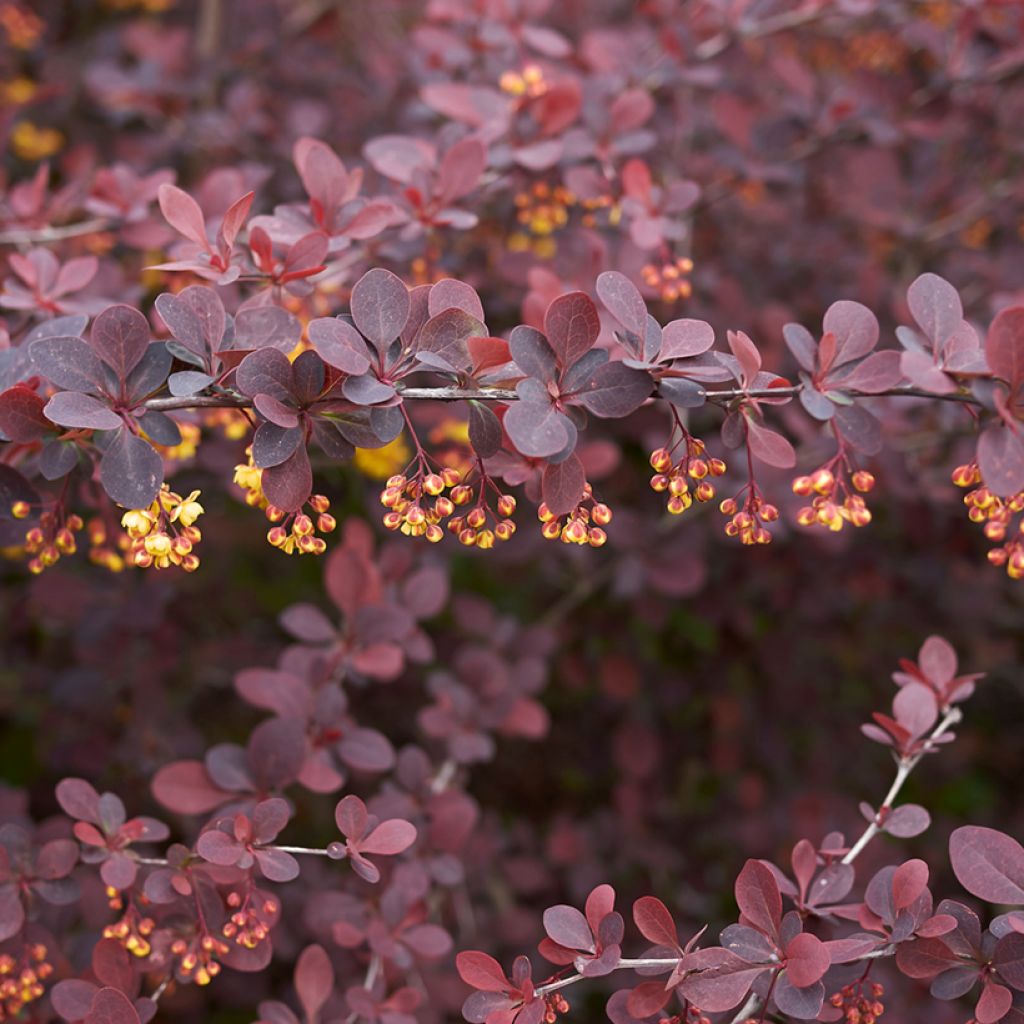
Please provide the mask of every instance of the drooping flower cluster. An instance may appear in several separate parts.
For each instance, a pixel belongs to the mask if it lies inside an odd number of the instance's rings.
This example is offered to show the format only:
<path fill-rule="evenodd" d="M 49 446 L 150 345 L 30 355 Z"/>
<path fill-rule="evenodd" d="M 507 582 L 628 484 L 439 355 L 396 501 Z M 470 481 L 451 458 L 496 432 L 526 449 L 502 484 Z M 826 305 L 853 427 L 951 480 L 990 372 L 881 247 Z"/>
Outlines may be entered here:
<path fill-rule="evenodd" d="M 803 526 L 818 525 L 838 533 L 847 522 L 856 527 L 862 527 L 871 522 L 872 516 L 862 495 L 871 491 L 875 483 L 874 475 L 865 470 L 857 470 L 847 478 L 846 472 L 833 460 L 810 475 L 795 478 L 792 485 L 793 492 L 800 497 L 814 496 L 810 505 L 801 508 L 798 514 L 798 523 Z"/>
<path fill-rule="evenodd" d="M 743 545 L 769 544 L 773 537 L 764 524 L 777 521 L 779 517 L 778 508 L 765 500 L 756 486 L 752 483 L 741 490 L 737 496 L 723 500 L 720 505 L 720 511 L 730 518 L 723 530 L 728 537 L 739 537 Z"/>
<path fill-rule="evenodd" d="M 327 542 L 321 537 L 316 536 L 316 532 L 331 533 L 336 529 L 337 521 L 329 511 L 330 501 L 325 495 L 313 494 L 307 502 L 317 519 L 302 511 L 288 513 L 272 505 L 268 505 L 265 511 L 268 520 L 275 524 L 267 533 L 267 542 L 287 554 L 324 554 Z"/>
<path fill-rule="evenodd" d="M 200 493 L 197 489 L 184 497 L 170 490 L 167 484 L 163 484 L 154 502 L 146 508 L 128 510 L 122 517 L 121 524 L 131 541 L 127 555 L 127 563 L 142 568 L 152 567 L 161 570 L 175 565 L 191 573 L 199 567 L 199 559 L 193 548 L 201 539 L 201 531 L 194 525 L 204 510 L 198 499 Z"/>
<path fill-rule="evenodd" d="M 703 503 L 715 498 L 715 489 L 709 477 L 721 477 L 727 470 L 725 462 L 718 458 L 707 458 L 704 441 L 685 432 L 671 448 L 662 447 L 650 453 L 649 462 L 655 472 L 650 481 L 651 488 L 659 493 L 668 492 L 667 508 L 671 514 L 678 515 L 690 508 L 694 500 Z M 679 447 L 682 446 L 682 456 L 676 461 Z"/>
<path fill-rule="evenodd" d="M 585 484 L 583 500 L 571 511 L 564 515 L 557 516 L 551 512 L 546 503 L 541 503 L 538 509 L 538 517 L 543 524 L 542 532 L 545 539 L 560 540 L 564 543 L 600 547 L 607 543 L 607 534 L 604 529 L 612 520 L 612 512 L 608 505 L 597 501 L 594 497 L 591 485 Z"/>
<path fill-rule="evenodd" d="M 695 266 L 691 258 L 684 257 L 664 261 L 659 265 L 652 263 L 645 264 L 641 270 L 641 278 L 647 286 L 657 291 L 662 301 L 671 303 L 692 296 L 693 287 L 686 275 L 690 274 Z"/>
<path fill-rule="evenodd" d="M 555 254 L 556 248 L 552 235 L 568 225 L 571 207 L 576 204 L 576 196 L 568 189 L 562 185 L 551 186 L 544 182 L 536 182 L 531 188 L 516 195 L 514 201 L 516 208 L 516 219 L 522 230 L 511 235 L 508 241 L 509 248 L 513 251 L 531 251 L 540 258 L 550 258 Z"/>
<path fill-rule="evenodd" d="M 18 959 L 7 953 L 0 955 L 0 1022 L 21 1017 L 26 1006 L 42 997 L 44 993 L 44 982 L 53 972 L 54 968 L 48 959 L 48 951 L 45 945 L 36 943 L 24 947 Z"/>
<path fill-rule="evenodd" d="M 326 541 L 316 533 L 330 534 L 336 529 L 337 521 L 329 511 L 331 502 L 325 495 L 312 494 L 307 502 L 312 514 L 299 510 L 288 512 L 271 504 L 262 490 L 262 470 L 253 463 L 251 447 L 246 449 L 247 463 L 235 465 L 233 482 L 243 490 L 246 504 L 262 509 L 272 525 L 267 534 L 267 543 L 287 554 L 323 554 L 326 550 Z"/>
<path fill-rule="evenodd" d="M 990 563 L 997 566 L 1004 566 L 1010 578 L 1016 580 L 1024 577 L 1024 518 L 1016 519 L 1024 510 L 1024 490 L 1003 499 L 997 496 L 984 484 L 978 464 L 973 462 L 956 467 L 952 475 L 952 482 L 960 488 L 972 488 L 964 496 L 964 502 L 968 509 L 968 516 L 973 523 L 982 524 L 986 538 L 998 546 L 989 550 L 987 556 Z"/>
<path fill-rule="evenodd" d="M 454 512 L 455 502 L 445 491 L 457 488 L 460 478 L 458 471 L 447 467 L 438 472 L 428 471 L 422 459 L 418 471 L 411 477 L 404 473 L 391 476 L 380 496 L 380 503 L 389 510 L 383 517 L 383 524 L 388 529 L 412 537 L 423 537 L 431 543 L 438 543 L 444 535 L 440 524 Z"/>
<path fill-rule="evenodd" d="M 117 921 L 105 927 L 102 934 L 104 938 L 116 940 L 125 949 L 136 958 L 144 958 L 150 955 L 152 949 L 150 938 L 155 928 L 155 922 L 152 918 L 142 916 L 134 906 L 130 906 L 123 916 Z M 113 906 L 121 903 L 116 889 L 108 886 L 107 895 L 114 894 L 110 901 Z"/>
<path fill-rule="evenodd" d="M 515 533 L 516 525 L 512 519 L 516 509 L 516 500 L 511 494 L 503 493 L 486 474 L 480 478 L 476 502 L 469 510 L 451 518 L 447 525 L 448 530 L 457 536 L 461 544 L 486 549 L 493 547 L 495 540 L 506 541 Z M 467 484 L 459 484 L 451 490 L 451 499 L 457 507 L 467 506 L 473 499 L 474 488 Z M 488 503 L 487 496 L 488 485 L 499 495 L 493 510 Z M 487 524 L 493 520 L 493 528 Z"/>
<path fill-rule="evenodd" d="M 31 557 L 28 563 L 29 571 L 37 575 L 57 563 L 62 555 L 73 555 L 77 549 L 75 534 L 83 529 L 84 521 L 76 514 L 66 515 L 62 504 L 42 512 L 37 523 L 26 532 L 24 539 L 24 549 Z M 26 501 L 17 501 L 10 507 L 14 519 L 26 519 L 31 513 L 31 508 Z"/>
<path fill-rule="evenodd" d="M 840 1010 L 847 1024 L 875 1024 L 884 1012 L 885 1006 L 881 999 L 884 993 L 884 987 L 879 983 L 868 984 L 863 979 L 854 983 L 845 985 L 841 990 L 831 995 L 829 1001 L 831 1006 Z"/>

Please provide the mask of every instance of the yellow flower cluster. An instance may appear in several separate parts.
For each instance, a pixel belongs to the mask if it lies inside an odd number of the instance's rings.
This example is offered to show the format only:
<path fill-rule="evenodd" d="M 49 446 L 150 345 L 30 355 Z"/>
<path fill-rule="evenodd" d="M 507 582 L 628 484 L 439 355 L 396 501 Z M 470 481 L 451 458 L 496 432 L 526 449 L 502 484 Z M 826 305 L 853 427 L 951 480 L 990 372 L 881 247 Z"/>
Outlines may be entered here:
<path fill-rule="evenodd" d="M 454 512 L 455 504 L 451 497 L 445 495 L 444 491 L 454 488 L 459 484 L 460 476 L 457 470 L 445 467 L 441 472 L 426 472 L 422 469 L 410 478 L 404 474 L 395 474 L 388 479 L 379 499 L 382 506 L 389 510 L 383 517 L 383 523 L 387 529 L 400 532 L 409 537 L 423 537 L 431 543 L 437 543 L 444 537 L 440 524 Z"/>
<path fill-rule="evenodd" d="M 0 26 L 4 31 L 11 46 L 16 49 L 27 50 L 36 45 L 45 30 L 45 22 L 21 4 L 12 2 L 0 3 Z"/>
<path fill-rule="evenodd" d="M 178 939 L 172 943 L 170 948 L 173 955 L 180 957 L 176 973 L 182 981 L 192 981 L 201 986 L 209 984 L 213 977 L 220 973 L 221 965 L 216 961 L 215 956 L 226 956 L 230 951 L 230 945 L 205 932 L 192 940 Z"/>
<path fill-rule="evenodd" d="M 1009 577 L 1015 580 L 1024 578 L 1024 517 L 1020 518 L 1014 528 L 1014 519 L 1024 511 L 1024 490 L 1003 499 L 995 495 L 984 485 L 978 464 L 974 462 L 956 467 L 952 475 L 953 484 L 962 488 L 970 488 L 964 499 L 970 521 L 982 525 L 987 539 L 998 545 L 988 551 L 987 556 L 990 563 L 997 566 L 1004 566 Z"/>
<path fill-rule="evenodd" d="M 11 133 L 11 148 L 18 158 L 28 162 L 37 162 L 48 158 L 59 152 L 65 142 L 61 132 L 52 128 L 39 127 L 29 120 L 22 120 L 17 123 Z"/>
<path fill-rule="evenodd" d="M 606 504 L 595 501 L 590 483 L 585 485 L 583 500 L 568 514 L 561 516 L 554 515 L 545 503 L 541 503 L 538 509 L 538 517 L 543 525 L 542 532 L 545 539 L 562 541 L 567 544 L 588 545 L 595 548 L 603 546 L 607 541 L 607 535 L 604 529 L 612 520 L 612 511 Z"/>
<path fill-rule="evenodd" d="M 528 190 L 517 194 L 514 199 L 517 221 L 522 229 L 509 235 L 507 242 L 509 250 L 515 252 L 530 251 L 539 258 L 546 259 L 553 257 L 558 248 L 552 236 L 568 224 L 570 209 L 576 202 L 576 196 L 562 185 L 551 186 L 544 182 L 537 182 Z"/>
<path fill-rule="evenodd" d="M 520 71 L 508 70 L 501 75 L 499 82 L 501 90 L 514 97 L 524 99 L 534 99 L 547 93 L 548 87 L 542 68 L 535 64 L 528 64 Z"/>
<path fill-rule="evenodd" d="M 838 533 L 847 522 L 856 527 L 861 527 L 870 523 L 872 516 L 861 494 L 871 492 L 875 483 L 874 475 L 864 470 L 853 472 L 849 484 L 841 473 L 838 478 L 827 465 L 808 476 L 797 477 L 792 484 L 793 493 L 806 498 L 815 495 L 810 505 L 802 508 L 798 513 L 797 522 L 803 526 L 818 525 Z"/>
<path fill-rule="evenodd" d="M 311 516 L 301 511 L 289 514 L 269 504 L 264 511 L 268 519 L 275 524 L 267 533 L 267 539 L 270 544 L 287 554 L 324 554 L 327 542 L 315 535 L 317 531 L 321 533 L 332 533 L 336 528 L 337 522 L 334 516 L 329 513 L 330 503 L 325 495 L 312 495 L 308 502 L 316 517 L 315 523 Z"/>
<path fill-rule="evenodd" d="M 120 920 L 103 928 L 103 938 L 116 940 L 133 956 L 143 958 L 149 955 L 152 949 L 149 937 L 155 929 L 155 921 L 151 918 L 141 916 L 134 908 L 130 908 Z"/>
<path fill-rule="evenodd" d="M 37 943 L 25 946 L 19 959 L 7 953 L 0 955 L 0 1022 L 22 1018 L 22 1012 L 26 1006 L 42 997 L 44 993 L 44 981 L 53 974 L 54 967 L 48 960 L 48 950 L 44 944 Z"/>
<path fill-rule="evenodd" d="M 267 920 L 278 912 L 278 905 L 271 899 L 264 899 L 257 893 L 243 898 L 240 893 L 233 891 L 227 895 L 227 904 L 234 910 L 229 919 L 222 927 L 222 935 L 226 938 L 233 939 L 236 944 L 248 949 L 253 949 L 266 939 L 270 930 Z M 254 898 L 262 901 L 262 915 L 253 904 Z"/>
<path fill-rule="evenodd" d="M 684 455 L 679 461 L 675 462 L 675 450 L 663 447 L 651 452 L 649 462 L 655 472 L 650 481 L 651 488 L 659 493 L 668 492 L 667 508 L 670 514 L 679 515 L 692 506 L 694 500 L 703 503 L 715 498 L 715 489 L 709 477 L 720 477 L 727 472 L 727 465 L 721 458 L 707 458 L 704 442 L 700 439 L 688 434 L 677 443 L 684 445 Z"/>
<path fill-rule="evenodd" d="M 764 545 L 771 542 L 772 536 L 763 524 L 778 521 L 779 513 L 777 506 L 765 501 L 762 496 L 751 490 L 741 506 L 736 498 L 726 498 L 720 505 L 720 511 L 725 515 L 730 517 L 724 528 L 725 534 L 730 537 L 738 537 L 744 545 Z"/>
<path fill-rule="evenodd" d="M 399 435 L 383 447 L 370 449 L 356 448 L 353 460 L 354 466 L 364 475 L 375 480 L 385 480 L 396 473 L 410 462 L 411 452 L 403 434 Z"/>
<path fill-rule="evenodd" d="M 201 539 L 201 532 L 194 524 L 204 510 L 198 499 L 200 493 L 197 489 L 184 498 L 169 489 L 168 484 L 163 484 L 160 493 L 148 508 L 128 510 L 122 517 L 121 524 L 131 541 L 128 550 L 128 563 L 141 568 L 153 567 L 160 570 L 174 565 L 190 572 L 198 569 L 199 559 L 192 549 Z"/>
<path fill-rule="evenodd" d="M 641 277 L 645 284 L 658 291 L 660 298 L 666 302 L 674 302 L 680 299 L 688 299 L 692 294 L 692 284 L 684 276 L 692 272 L 694 265 L 692 260 L 685 256 L 672 261 L 668 261 L 660 265 L 649 263 L 641 268 Z"/>
<path fill-rule="evenodd" d="M 74 554 L 77 549 L 75 534 L 83 529 L 84 523 L 80 516 L 73 514 L 65 516 L 63 508 L 59 507 L 42 512 L 36 525 L 27 530 L 24 537 L 24 552 L 31 556 L 28 563 L 29 571 L 36 575 L 55 564 L 61 556 Z M 26 501 L 17 501 L 11 505 L 11 514 L 16 519 L 27 519 L 31 513 L 31 508 Z"/>
<path fill-rule="evenodd" d="M 493 547 L 495 540 L 506 541 L 515 533 L 516 526 L 511 517 L 516 509 L 516 501 L 513 495 L 499 493 L 494 513 L 486 503 L 485 483 L 482 479 L 476 504 L 467 513 L 452 517 L 447 524 L 448 530 L 457 536 L 459 542 L 465 546 L 474 546 L 486 550 Z M 451 490 L 451 498 L 454 505 L 460 507 L 469 503 L 473 497 L 473 489 L 469 485 L 460 484 Z M 496 520 L 493 529 L 487 525 L 490 518 Z"/>

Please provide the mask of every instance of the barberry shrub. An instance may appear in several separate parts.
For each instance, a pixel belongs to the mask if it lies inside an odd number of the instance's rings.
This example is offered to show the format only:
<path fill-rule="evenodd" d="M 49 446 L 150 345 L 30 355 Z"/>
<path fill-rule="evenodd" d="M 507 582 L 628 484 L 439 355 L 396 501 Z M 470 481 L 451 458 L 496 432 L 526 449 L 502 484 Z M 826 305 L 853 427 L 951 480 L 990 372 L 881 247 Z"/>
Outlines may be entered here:
<path fill-rule="evenodd" d="M 1024 10 L 1002 0 L 836 0 L 556 4 L 546 0 L 249 0 L 0 0 L 0 311 L 0 708 L 0 1020 L 132 1024 L 161 1019 L 320 1024 L 536 1024 L 607 1017 L 613 1024 L 742 1024 L 810 1020 L 876 1024 L 880 1017 L 1015 1024 L 1024 1012 L 1024 855 L 1020 801 L 1019 579 L 1024 576 L 1024 210 L 1017 182 Z"/>

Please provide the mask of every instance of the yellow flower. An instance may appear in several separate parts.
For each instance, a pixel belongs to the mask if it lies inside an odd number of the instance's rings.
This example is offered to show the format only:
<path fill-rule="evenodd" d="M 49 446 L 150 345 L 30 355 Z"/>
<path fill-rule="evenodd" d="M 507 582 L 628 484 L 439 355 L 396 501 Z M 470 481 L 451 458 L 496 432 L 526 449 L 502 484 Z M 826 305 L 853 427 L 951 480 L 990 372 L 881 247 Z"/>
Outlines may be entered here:
<path fill-rule="evenodd" d="M 138 509 L 126 511 L 122 517 L 121 524 L 132 538 L 140 538 L 145 536 L 149 533 L 154 521 L 147 510 Z"/>
<path fill-rule="evenodd" d="M 179 522 L 186 527 L 192 526 L 198 518 L 205 511 L 202 505 L 196 500 L 200 493 L 198 489 L 188 495 L 174 510 L 171 514 L 171 522 Z"/>
<path fill-rule="evenodd" d="M 361 472 L 372 479 L 383 480 L 401 471 L 411 459 L 411 452 L 403 435 L 399 435 L 394 440 L 380 448 L 372 449 L 357 448 L 353 460 L 356 467 Z"/>
<path fill-rule="evenodd" d="M 36 162 L 52 156 L 60 150 L 64 143 L 63 135 L 55 129 L 38 127 L 30 121 L 19 121 L 11 134 L 11 143 L 13 151 L 20 159 L 30 162 Z"/>

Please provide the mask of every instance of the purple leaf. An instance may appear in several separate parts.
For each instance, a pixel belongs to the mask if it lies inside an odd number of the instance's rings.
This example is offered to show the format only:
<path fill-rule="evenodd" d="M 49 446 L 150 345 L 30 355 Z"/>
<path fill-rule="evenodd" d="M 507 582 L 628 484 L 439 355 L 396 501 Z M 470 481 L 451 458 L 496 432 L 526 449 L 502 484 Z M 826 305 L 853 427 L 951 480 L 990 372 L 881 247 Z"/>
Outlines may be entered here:
<path fill-rule="evenodd" d="M 358 376 L 364 374 L 369 369 L 370 361 L 369 354 L 365 341 L 352 325 L 340 318 L 319 318 L 311 321 L 308 327 L 309 339 L 326 363 L 347 374 Z"/>
<path fill-rule="evenodd" d="M 595 415 L 605 418 L 622 418 L 635 411 L 651 395 L 652 385 L 650 375 L 642 371 L 631 369 L 617 361 L 607 363 L 597 368 L 586 385 L 586 389 L 577 393 L 578 402 Z"/>
<path fill-rule="evenodd" d="M 607 271 L 597 276 L 596 289 L 599 298 L 615 319 L 628 331 L 642 339 L 646 333 L 647 307 L 637 287 L 624 275 L 616 271 Z"/>
<path fill-rule="evenodd" d="M 987 427 L 980 435 L 977 446 L 977 459 L 984 482 L 995 495 L 1006 498 L 1024 489 L 1024 439 L 1021 435 L 1002 423 L 996 423 Z"/>
<path fill-rule="evenodd" d="M 123 425 L 122 419 L 105 404 L 87 394 L 70 391 L 61 391 L 53 395 L 47 403 L 43 411 L 47 418 L 53 422 L 64 427 L 106 430 L 117 429 Z"/>
<path fill-rule="evenodd" d="M 137 310 L 127 305 L 115 305 L 104 310 L 97 317 L 90 332 L 89 343 L 98 356 L 114 371 L 120 381 L 125 381 L 131 371 L 143 357 L 149 344 L 150 336 L 148 320 Z"/>
<path fill-rule="evenodd" d="M 263 471 L 262 486 L 264 493 L 271 504 L 287 512 L 296 511 L 307 501 L 312 491 L 313 478 L 308 453 L 304 443 L 300 443 L 286 460 Z"/>
<path fill-rule="evenodd" d="M 971 894 L 990 903 L 1024 905 L 1024 848 L 1014 839 L 1001 832 L 986 827 L 966 826 L 957 829 L 951 835 L 949 847 L 951 865 L 960 884 Z"/>
<path fill-rule="evenodd" d="M 513 329 L 509 339 L 510 353 L 515 363 L 524 374 L 544 382 L 553 380 L 556 374 L 557 366 L 555 354 L 542 333 L 530 327 L 521 325 Z"/>
<path fill-rule="evenodd" d="M 713 327 L 704 321 L 693 319 L 679 319 L 670 322 L 663 327 L 661 351 L 658 356 L 662 362 L 682 358 L 687 358 L 702 354 L 711 348 L 715 340 Z"/>
<path fill-rule="evenodd" d="M 780 434 L 762 426 L 752 418 L 747 417 L 747 440 L 752 454 L 761 461 L 777 468 L 787 469 L 796 466 L 796 454 L 790 442 Z"/>
<path fill-rule="evenodd" d="M 594 937 L 589 924 L 583 914 L 577 909 L 568 905 L 558 905 L 545 910 L 543 916 L 543 924 L 546 933 L 553 941 L 569 949 L 579 950 L 593 953 L 595 949 Z"/>
<path fill-rule="evenodd" d="M 392 342 L 399 337 L 409 316 L 410 308 L 409 292 L 403 282 L 391 272 L 380 267 L 367 272 L 354 285 L 351 297 L 351 313 L 356 326 L 382 355 Z"/>
<path fill-rule="evenodd" d="M 596 308 L 589 296 L 582 292 L 572 292 L 558 297 L 549 306 L 544 317 L 544 329 L 548 342 L 564 369 L 573 365 L 581 356 L 592 348 L 600 332 L 600 323 Z"/>
<path fill-rule="evenodd" d="M 985 344 L 985 353 L 988 364 L 993 374 L 1009 383 L 1011 396 L 1015 396 L 1024 382 L 1024 307 L 1017 306 L 1002 310 L 996 317 L 990 327 Z"/>
<path fill-rule="evenodd" d="M 570 440 L 566 417 L 556 409 L 543 385 L 532 377 L 519 382 L 517 390 L 520 400 L 510 405 L 504 419 L 504 427 L 517 450 L 528 457 L 547 457 L 558 454 L 566 448 Z"/>
<path fill-rule="evenodd" d="M 785 948 L 786 972 L 792 985 L 801 989 L 811 986 L 822 978 L 831 964 L 829 953 L 823 942 L 813 934 L 805 932 L 794 937 Z"/>
<path fill-rule="evenodd" d="M 469 417 L 468 428 L 470 444 L 479 456 L 484 459 L 492 457 L 501 449 L 502 441 L 502 428 L 501 423 L 496 415 L 490 408 L 479 402 L 471 402 L 469 408 Z"/>
<path fill-rule="evenodd" d="M 241 392 L 251 398 L 259 394 L 266 394 L 284 403 L 293 402 L 294 376 L 292 364 L 284 353 L 272 348 L 263 348 L 252 352 L 241 361 L 236 372 L 236 383 Z"/>
<path fill-rule="evenodd" d="M 148 442 L 133 434 L 126 428 L 121 428 L 106 449 L 100 463 L 100 479 L 105 491 L 113 501 L 125 508 L 132 509 L 144 508 L 152 502 L 159 491 L 163 478 L 163 461 Z"/>
<path fill-rule="evenodd" d="M 586 482 L 584 467 L 578 456 L 573 454 L 560 463 L 546 465 L 542 479 L 542 497 L 550 512 L 557 517 L 572 511 L 582 498 Z"/>
<path fill-rule="evenodd" d="M 67 337 L 42 338 L 32 342 L 28 348 L 36 371 L 59 387 L 67 390 L 96 393 L 104 390 L 107 377 L 103 365 L 88 344 L 79 338 Z"/>
<path fill-rule="evenodd" d="M 879 339 L 879 326 L 876 317 L 868 308 L 857 302 L 841 300 L 832 304 L 825 313 L 823 320 L 823 332 L 833 334 L 835 338 L 836 352 L 833 364 L 837 366 L 864 357 L 874 349 Z"/>
<path fill-rule="evenodd" d="M 272 422 L 264 422 L 258 427 L 253 437 L 252 454 L 254 465 L 264 469 L 280 465 L 292 456 L 303 441 L 303 430 L 299 427 L 284 428 Z"/>
<path fill-rule="evenodd" d="M 963 318 L 962 304 L 955 288 L 941 277 L 931 273 L 925 273 L 918 277 L 909 287 L 907 295 L 908 304 L 914 319 L 931 343 L 934 350 L 939 353 L 946 342 L 959 327 Z"/>

